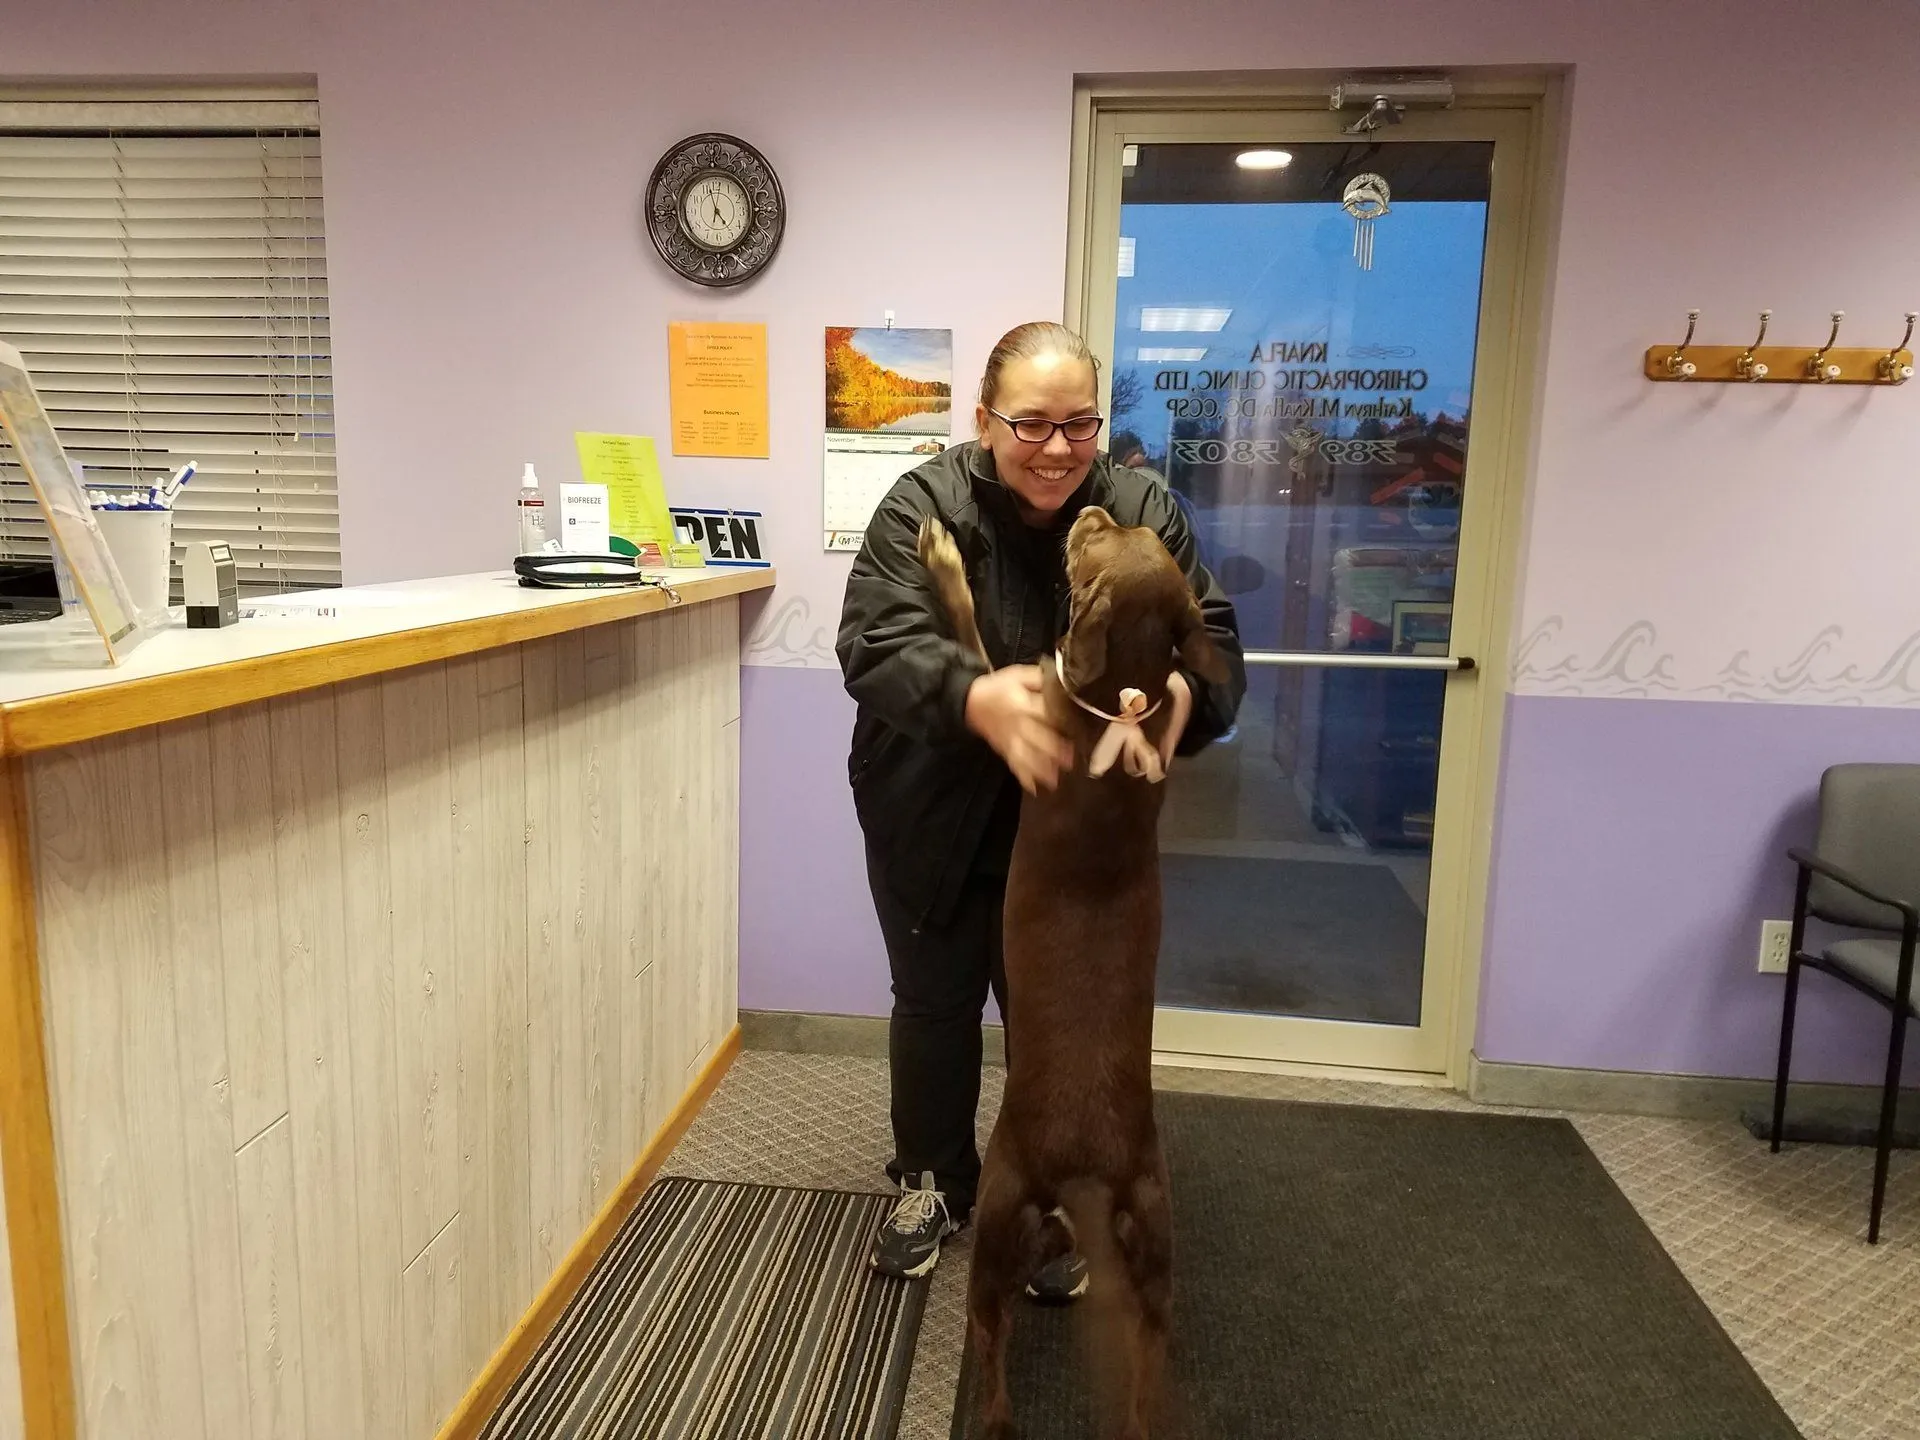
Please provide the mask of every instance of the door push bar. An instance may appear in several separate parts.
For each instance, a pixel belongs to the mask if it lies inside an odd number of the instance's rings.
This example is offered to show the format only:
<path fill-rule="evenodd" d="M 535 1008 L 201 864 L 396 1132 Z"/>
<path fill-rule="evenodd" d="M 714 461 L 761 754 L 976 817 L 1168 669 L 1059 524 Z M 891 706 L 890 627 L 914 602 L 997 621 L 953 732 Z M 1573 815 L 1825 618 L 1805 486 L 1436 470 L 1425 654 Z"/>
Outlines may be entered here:
<path fill-rule="evenodd" d="M 1308 668 L 1337 667 L 1363 669 L 1445 671 L 1472 671 L 1476 669 L 1475 659 L 1466 656 L 1389 655 L 1366 653 L 1340 652 L 1327 653 L 1248 650 L 1242 656 L 1247 665 Z"/>

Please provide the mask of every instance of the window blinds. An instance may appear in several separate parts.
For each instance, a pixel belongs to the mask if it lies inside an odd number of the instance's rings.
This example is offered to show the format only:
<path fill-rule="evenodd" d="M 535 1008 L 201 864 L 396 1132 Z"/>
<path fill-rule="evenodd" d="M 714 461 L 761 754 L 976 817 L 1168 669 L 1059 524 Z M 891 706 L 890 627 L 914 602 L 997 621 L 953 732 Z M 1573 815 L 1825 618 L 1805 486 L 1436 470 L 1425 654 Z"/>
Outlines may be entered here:
<path fill-rule="evenodd" d="M 82 466 L 89 486 L 147 485 L 193 458 L 200 468 L 176 504 L 175 539 L 229 542 L 249 590 L 338 585 L 340 562 L 319 138 L 311 104 L 231 106 L 229 116 L 253 123 L 222 128 L 219 104 L 0 104 L 0 335 L 21 349 L 70 458 Z M 0 550 L 44 554 L 45 533 L 23 478 L 0 437 Z"/>

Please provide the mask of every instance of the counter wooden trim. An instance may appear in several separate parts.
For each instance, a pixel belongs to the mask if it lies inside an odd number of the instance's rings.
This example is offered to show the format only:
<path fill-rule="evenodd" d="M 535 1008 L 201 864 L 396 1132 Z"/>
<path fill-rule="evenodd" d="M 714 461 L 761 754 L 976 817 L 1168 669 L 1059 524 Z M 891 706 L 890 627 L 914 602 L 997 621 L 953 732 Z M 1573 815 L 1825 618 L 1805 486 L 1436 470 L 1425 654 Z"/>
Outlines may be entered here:
<path fill-rule="evenodd" d="M 43 1023 L 34 880 L 25 780 L 20 760 L 0 760 L 0 925 L 0 1080 L 0 1168 L 4 1169 L 4 1212 L 10 1256 L 24 1430 L 27 1440 L 72 1440 L 77 1430 L 56 1160 Z"/>
<path fill-rule="evenodd" d="M 438 1432 L 435 1440 L 475 1440 L 566 1309 L 672 1152 L 719 1085 L 741 1050 L 741 1031 L 737 1022 L 708 1060 L 695 1083 L 545 1285 Z"/>
<path fill-rule="evenodd" d="M 560 603 L 360 637 L 9 703 L 0 704 L 0 756 L 18 756 L 293 693 L 663 611 L 675 605 L 660 589 L 650 587 L 589 594 Z M 675 583 L 683 604 L 703 603 L 770 587 L 776 578 L 772 569 L 740 569 Z"/>

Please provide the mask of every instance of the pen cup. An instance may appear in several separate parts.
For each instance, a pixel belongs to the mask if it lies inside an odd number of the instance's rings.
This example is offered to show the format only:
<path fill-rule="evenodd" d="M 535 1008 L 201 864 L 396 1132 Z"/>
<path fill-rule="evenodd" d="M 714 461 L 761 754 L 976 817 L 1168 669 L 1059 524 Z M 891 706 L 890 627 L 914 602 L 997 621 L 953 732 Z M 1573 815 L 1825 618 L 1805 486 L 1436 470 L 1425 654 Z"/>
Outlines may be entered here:
<path fill-rule="evenodd" d="M 172 512 L 167 509 L 95 509 L 93 514 L 137 610 L 142 614 L 166 610 L 169 600 L 172 538 Z"/>

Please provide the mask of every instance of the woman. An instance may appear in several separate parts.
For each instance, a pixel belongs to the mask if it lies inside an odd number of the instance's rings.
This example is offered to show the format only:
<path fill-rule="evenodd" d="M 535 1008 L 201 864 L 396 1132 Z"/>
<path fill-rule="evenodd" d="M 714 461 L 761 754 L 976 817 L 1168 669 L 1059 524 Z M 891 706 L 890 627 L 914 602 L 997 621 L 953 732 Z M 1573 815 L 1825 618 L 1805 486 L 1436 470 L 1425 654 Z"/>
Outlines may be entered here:
<path fill-rule="evenodd" d="M 1065 536 L 1083 506 L 1100 505 L 1122 523 L 1154 526 L 1187 575 L 1233 678 L 1219 687 L 1176 670 L 1171 682 L 1192 692 L 1192 712 L 1177 752 L 1189 755 L 1229 730 L 1245 686 L 1231 603 L 1197 562 L 1193 537 L 1166 489 L 1100 455 L 1096 364 L 1083 340 L 1058 324 L 1034 323 L 1013 329 L 991 352 L 981 384 L 974 442 L 957 445 L 902 478 L 877 507 L 850 575 L 836 647 L 848 691 L 859 704 L 849 766 L 871 887 L 891 969 L 890 1067 L 895 1155 L 887 1170 L 903 1195 L 876 1238 L 871 1263 L 886 1273 L 915 1278 L 934 1269 L 942 1241 L 970 1217 L 980 1165 L 975 1139 L 984 1003 L 990 988 L 1005 1013 L 1000 914 L 1023 790 L 1051 789 L 1073 756 L 1044 715 L 1038 662 L 1050 656 L 1066 622 Z M 955 643 L 924 579 L 915 544 L 921 521 L 930 514 L 946 525 L 965 559 L 982 637 L 997 667 L 990 672 Z M 1034 1278 L 1029 1294 L 1064 1301 L 1085 1289 L 1085 1264 L 1071 1255 Z"/>

